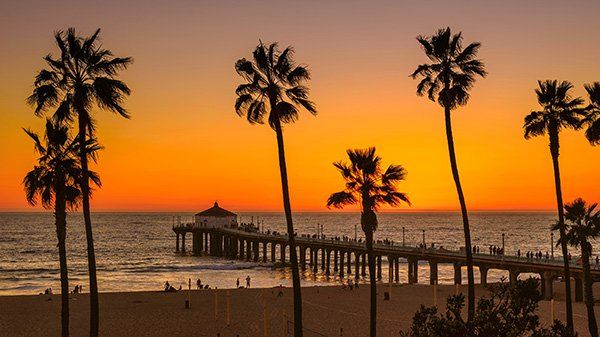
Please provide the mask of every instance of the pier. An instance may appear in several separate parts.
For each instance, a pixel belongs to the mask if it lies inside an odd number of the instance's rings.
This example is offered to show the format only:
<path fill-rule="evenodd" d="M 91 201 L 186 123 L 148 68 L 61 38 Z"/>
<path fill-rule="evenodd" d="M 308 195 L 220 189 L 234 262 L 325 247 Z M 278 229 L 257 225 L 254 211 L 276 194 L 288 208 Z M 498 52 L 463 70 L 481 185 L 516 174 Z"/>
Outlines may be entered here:
<path fill-rule="evenodd" d="M 176 252 L 186 253 L 186 236 L 191 236 L 192 247 L 191 254 L 196 255 L 207 254 L 211 256 L 259 262 L 286 263 L 289 247 L 287 234 L 252 231 L 230 228 L 202 228 L 192 224 L 181 224 L 172 226 L 176 236 Z M 299 268 L 304 272 L 308 268 L 315 273 L 321 272 L 328 276 L 336 275 L 341 278 L 352 275 L 356 278 L 367 275 L 368 269 L 365 243 L 353 240 L 342 240 L 331 238 L 319 238 L 307 235 L 299 235 L 295 237 L 299 260 Z M 400 281 L 399 258 L 407 259 L 408 267 L 408 284 L 418 283 L 418 270 L 420 260 L 429 264 L 430 276 L 430 284 L 438 284 L 438 264 L 451 264 L 454 269 L 454 284 L 462 284 L 462 267 L 466 265 L 466 255 L 464 251 L 449 250 L 444 248 L 420 247 L 377 241 L 374 245 L 377 279 L 382 279 L 382 260 L 387 260 L 389 280 L 396 283 Z M 541 292 L 544 299 L 549 300 L 553 298 L 553 286 L 556 279 L 563 277 L 563 263 L 562 258 L 535 259 L 523 257 L 501 255 L 473 254 L 474 266 L 479 269 L 481 285 L 487 285 L 488 270 L 508 270 L 509 282 L 514 283 L 521 273 L 539 274 L 540 279 Z M 574 301 L 583 301 L 583 267 L 571 261 L 571 276 L 574 281 Z M 592 279 L 600 281 L 600 270 L 592 267 Z"/>

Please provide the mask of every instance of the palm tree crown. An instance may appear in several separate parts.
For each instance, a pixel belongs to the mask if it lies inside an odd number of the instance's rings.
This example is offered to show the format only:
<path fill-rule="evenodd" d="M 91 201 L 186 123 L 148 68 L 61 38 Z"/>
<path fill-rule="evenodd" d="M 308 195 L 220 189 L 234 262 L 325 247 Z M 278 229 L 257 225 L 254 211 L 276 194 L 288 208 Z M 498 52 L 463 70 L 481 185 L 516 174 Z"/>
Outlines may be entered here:
<path fill-rule="evenodd" d="M 590 101 L 590 103 L 586 109 L 587 110 L 586 117 L 583 121 L 587 126 L 585 133 L 585 135 L 589 142 L 593 145 L 600 145 L 600 82 L 595 82 L 592 84 L 586 84 L 585 88 L 588 94 Z"/>
<path fill-rule="evenodd" d="M 23 181 L 27 201 L 33 206 L 40 202 L 44 208 L 50 208 L 54 205 L 56 193 L 55 189 L 58 183 L 65 188 L 64 193 L 68 208 L 74 208 L 80 200 L 81 192 L 79 185 L 81 173 L 81 168 L 75 154 L 79 144 L 69 136 L 68 126 L 56 120 L 47 119 L 45 127 L 45 133 L 43 137 L 30 130 L 24 130 L 34 142 L 34 149 L 39 155 L 38 162 L 31 171 L 27 173 Z M 93 141 L 88 141 L 87 148 L 92 155 L 101 148 Z M 90 171 L 90 178 L 97 186 L 101 184 L 99 177 L 96 173 Z"/>
<path fill-rule="evenodd" d="M 578 247 L 592 239 L 600 235 L 600 212 L 596 210 L 597 204 L 588 205 L 583 199 L 579 198 L 574 201 L 565 205 L 565 218 L 571 223 L 567 228 L 565 239 L 568 244 L 574 247 Z"/>
<path fill-rule="evenodd" d="M 235 67 L 237 73 L 245 79 L 247 83 L 239 85 L 236 90 L 238 97 L 235 103 L 235 109 L 239 116 L 245 116 L 250 123 L 264 124 L 264 118 L 268 111 L 268 123 L 274 130 L 276 123 L 290 123 L 296 121 L 299 116 L 298 108 L 301 107 L 313 114 L 317 113 L 315 105 L 309 98 L 309 88 L 302 83 L 310 79 L 310 73 L 307 67 L 302 65 L 295 65 L 293 58 L 293 50 L 290 46 L 280 52 L 276 43 L 265 46 L 261 41 L 253 53 L 253 60 L 241 59 L 236 62 Z"/>
<path fill-rule="evenodd" d="M 452 34 L 451 28 L 439 29 L 436 34 L 430 37 L 418 36 L 417 39 L 431 63 L 419 65 L 411 75 L 413 79 L 422 78 L 417 87 L 417 94 L 421 96 L 426 94 L 430 100 L 438 102 L 441 106 L 452 109 L 467 104 L 469 97 L 469 91 L 474 84 L 476 76 L 486 77 L 487 73 L 482 61 L 476 58 L 479 49 L 481 45 L 479 42 L 473 42 L 463 49 L 462 42 L 462 33 Z"/>
<path fill-rule="evenodd" d="M 374 212 L 382 205 L 396 206 L 402 202 L 410 203 L 406 194 L 398 191 L 396 185 L 406 177 L 406 170 L 400 165 L 389 165 L 385 171 L 382 169 L 381 158 L 375 154 L 376 149 L 373 147 L 365 149 L 346 150 L 351 163 L 339 162 L 333 164 L 339 171 L 346 182 L 345 190 L 334 193 L 328 198 L 327 205 L 329 207 L 341 208 L 346 205 L 355 204 L 359 203 L 362 207 L 365 216 L 370 217 L 374 216 Z M 363 226 L 368 225 L 373 228 L 363 228 L 364 231 L 375 231 L 377 228 L 377 220 L 372 218 L 370 218 L 375 221 L 360 221 Z"/>
<path fill-rule="evenodd" d="M 35 114 L 39 115 L 50 107 L 59 106 L 55 113 L 58 119 L 72 121 L 75 114 L 81 115 L 89 133 L 92 134 L 94 122 L 90 114 L 90 110 L 94 104 L 100 107 L 114 112 L 126 118 L 131 117 L 122 105 L 124 98 L 129 95 L 131 91 L 125 83 L 115 78 L 119 71 L 127 68 L 134 61 L 129 57 L 114 57 L 111 51 L 102 48 L 98 37 L 100 29 L 87 38 L 77 36 L 74 28 L 69 28 L 66 32 L 60 31 L 55 33 L 56 44 L 60 50 L 60 56 L 55 58 L 51 55 L 44 56 L 48 69 L 42 69 L 35 78 L 33 94 L 28 98 L 28 103 L 35 106 Z"/>
<path fill-rule="evenodd" d="M 564 128 L 579 129 L 581 126 L 581 119 L 584 115 L 584 111 L 581 107 L 583 101 L 580 97 L 572 98 L 571 93 L 573 86 L 570 82 L 566 81 L 559 82 L 555 80 L 548 80 L 544 81 L 538 81 L 538 87 L 535 91 L 537 95 L 538 102 L 543 109 L 539 111 L 532 111 L 525 119 L 524 129 L 526 139 L 537 136 L 545 135 L 547 133 L 559 132 Z"/>

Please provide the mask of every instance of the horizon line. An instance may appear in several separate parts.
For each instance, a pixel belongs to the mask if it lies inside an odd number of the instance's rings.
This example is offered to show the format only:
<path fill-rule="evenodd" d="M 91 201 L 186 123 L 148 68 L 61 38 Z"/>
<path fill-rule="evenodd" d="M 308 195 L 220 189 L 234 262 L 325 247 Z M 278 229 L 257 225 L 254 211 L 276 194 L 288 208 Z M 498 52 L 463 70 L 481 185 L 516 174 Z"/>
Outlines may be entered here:
<path fill-rule="evenodd" d="M 92 210 L 92 213 L 195 213 L 202 210 L 177 210 L 161 209 L 157 210 L 139 209 L 100 209 L 98 210 Z M 460 209 L 425 209 L 411 210 L 405 209 L 399 210 L 385 209 L 377 211 L 379 213 L 450 213 L 461 212 Z M 554 209 L 542 209 L 538 208 L 524 209 L 517 209 L 509 208 L 503 209 L 483 208 L 481 209 L 472 209 L 468 212 L 504 212 L 508 213 L 529 212 L 552 212 L 557 211 Z M 313 209 L 301 209 L 292 211 L 292 213 L 359 213 L 360 209 L 346 210 L 337 209 L 333 210 L 323 209 L 325 210 Z M 34 209 L 0 209 L 0 213 L 52 213 L 54 210 Z M 241 213 L 284 213 L 284 210 L 266 209 L 241 209 L 233 211 Z M 70 213 L 81 213 L 81 210 L 67 212 Z"/>

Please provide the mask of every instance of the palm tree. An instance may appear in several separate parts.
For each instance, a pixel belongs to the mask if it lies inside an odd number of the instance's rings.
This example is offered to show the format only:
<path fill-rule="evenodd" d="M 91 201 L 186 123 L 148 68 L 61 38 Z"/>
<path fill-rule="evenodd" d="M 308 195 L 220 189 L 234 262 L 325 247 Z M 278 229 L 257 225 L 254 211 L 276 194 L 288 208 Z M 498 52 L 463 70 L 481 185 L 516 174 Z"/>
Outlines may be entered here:
<path fill-rule="evenodd" d="M 381 158 L 375 154 L 376 149 L 372 147 L 367 149 L 346 150 L 351 163 L 337 162 L 333 165 L 338 169 L 346 183 L 344 190 L 330 195 L 327 202 L 328 207 L 342 208 L 347 205 L 359 204 L 361 208 L 361 227 L 365 235 L 368 260 L 370 283 L 370 337 L 376 337 L 377 304 L 375 262 L 375 257 L 373 251 L 373 235 L 377 228 L 378 222 L 376 214 L 377 209 L 383 205 L 397 206 L 402 202 L 410 203 L 406 194 L 397 191 L 396 184 L 405 179 L 406 173 L 405 169 L 399 165 L 390 165 L 384 172 L 381 166 Z"/>
<path fill-rule="evenodd" d="M 82 204 L 86 233 L 90 290 L 90 336 L 97 337 L 99 329 L 99 309 L 95 254 L 90 209 L 90 196 L 88 160 L 89 154 L 85 152 L 85 144 L 88 138 L 95 138 L 95 125 L 91 110 L 95 107 L 114 112 L 126 118 L 131 117 L 123 105 L 124 98 L 130 94 L 130 90 L 126 84 L 116 78 L 120 71 L 125 69 L 133 62 L 130 57 L 114 57 L 111 51 L 103 48 L 99 42 L 100 29 L 96 30 L 90 37 L 77 36 L 75 29 L 69 28 L 66 32 L 60 31 L 55 33 L 56 44 L 60 51 L 60 56 L 55 58 L 50 55 L 43 57 L 49 68 L 41 70 L 35 78 L 33 94 L 28 98 L 28 102 L 36 107 L 35 112 L 38 116 L 51 107 L 57 107 L 55 114 L 56 118 L 70 122 L 77 119 L 78 127 L 78 137 L 81 139 L 79 153 L 82 171 L 81 180 Z"/>
<path fill-rule="evenodd" d="M 240 116 L 245 116 L 250 124 L 263 124 L 266 114 L 269 125 L 276 133 L 284 209 L 286 218 L 288 238 L 289 242 L 294 298 L 294 336 L 299 337 L 303 336 L 302 325 L 302 303 L 296 247 L 289 193 L 282 124 L 295 122 L 299 117 L 299 109 L 304 108 L 315 116 L 317 112 L 314 103 L 309 100 L 309 88 L 302 84 L 310 79 L 310 73 L 307 67 L 302 65 L 296 65 L 293 58 L 294 51 L 290 46 L 280 51 L 276 42 L 266 46 L 261 41 L 253 53 L 253 60 L 239 59 L 235 65 L 236 72 L 247 82 L 238 86 L 236 90 L 237 98 L 235 104 L 235 111 Z"/>
<path fill-rule="evenodd" d="M 446 133 L 449 154 L 452 173 L 456 188 L 461 209 L 465 242 L 468 282 L 468 321 L 473 319 L 475 307 L 475 295 L 472 253 L 470 231 L 467 208 L 460 180 L 452 133 L 451 112 L 461 106 L 466 105 L 470 96 L 469 91 L 473 86 L 477 76 L 485 77 L 487 73 L 481 60 L 476 58 L 481 44 L 475 41 L 463 49 L 462 40 L 462 33 L 452 34 L 451 28 L 439 29 L 436 34 L 430 37 L 422 36 L 416 38 L 431 63 L 421 64 L 411 75 L 412 79 L 420 78 L 417 88 L 417 95 L 421 96 L 426 94 L 430 100 L 436 101 L 444 108 Z"/>
<path fill-rule="evenodd" d="M 584 86 L 587 92 L 589 97 L 590 103 L 586 109 L 586 116 L 583 122 L 588 126 L 585 132 L 585 136 L 592 145 L 600 145 L 600 82 L 595 82 L 592 84 L 587 84 Z"/>
<path fill-rule="evenodd" d="M 574 85 L 567 81 L 547 80 L 543 82 L 538 81 L 539 88 L 535 90 L 539 105 L 543 107 L 541 111 L 533 111 L 524 118 L 524 135 L 527 140 L 532 137 L 549 135 L 549 146 L 553 164 L 558 216 L 558 227 L 564 264 L 566 297 L 566 306 L 567 326 L 571 333 L 573 332 L 573 321 L 572 308 L 570 275 L 567 243 L 565 239 L 565 226 L 559 163 L 559 132 L 565 128 L 578 129 L 581 125 L 581 118 L 584 113 L 580 106 L 584 102 L 580 97 L 572 98 L 570 92 Z"/>
<path fill-rule="evenodd" d="M 39 155 L 37 163 L 31 171 L 27 173 L 23 181 L 27 201 L 32 205 L 36 205 L 40 200 L 43 207 L 49 209 L 54 207 L 55 223 L 58 242 L 61 286 L 61 329 L 63 337 L 69 336 L 69 292 L 66 245 L 66 210 L 75 208 L 81 197 L 80 189 L 78 183 L 80 179 L 81 171 L 76 155 L 76 144 L 69 136 L 68 127 L 59 121 L 53 121 L 47 120 L 44 138 L 29 130 L 24 130 L 34 142 L 34 149 Z M 92 172 L 91 177 L 93 181 L 99 185 L 100 181 L 96 174 Z M 94 152 L 99 148 L 95 143 L 88 147 L 88 151 Z"/>
<path fill-rule="evenodd" d="M 595 316 L 592 282 L 590 270 L 590 257 L 592 254 L 592 245 L 589 241 L 597 238 L 600 234 L 600 212 L 596 211 L 597 204 L 588 205 L 583 199 L 579 198 L 570 203 L 565 204 L 565 218 L 571 223 L 566 229 L 565 239 L 568 244 L 574 247 L 581 247 L 581 255 L 584 278 L 585 296 L 585 302 L 587 309 L 588 325 L 591 337 L 598 337 L 598 328 Z"/>

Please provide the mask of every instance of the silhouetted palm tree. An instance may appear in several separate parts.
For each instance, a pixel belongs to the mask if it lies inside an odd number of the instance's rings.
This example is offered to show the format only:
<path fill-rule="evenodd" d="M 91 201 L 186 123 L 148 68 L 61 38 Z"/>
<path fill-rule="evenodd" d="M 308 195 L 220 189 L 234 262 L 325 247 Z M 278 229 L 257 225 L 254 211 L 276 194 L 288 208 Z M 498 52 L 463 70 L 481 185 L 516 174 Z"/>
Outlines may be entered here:
<path fill-rule="evenodd" d="M 48 108 L 58 106 L 54 117 L 71 122 L 77 118 L 78 126 L 78 137 L 83 140 L 94 137 L 95 132 L 94 121 L 91 113 L 94 106 L 114 112 L 126 118 L 130 116 L 122 105 L 125 97 L 130 94 L 130 90 L 126 84 L 116 78 L 120 71 L 125 69 L 132 63 L 132 59 L 128 57 L 123 58 L 113 57 L 112 52 L 102 47 L 98 40 L 100 29 L 88 37 L 78 36 L 72 27 L 65 32 L 59 31 L 55 33 L 56 44 L 60 51 L 60 56 L 54 59 L 50 54 L 44 58 L 49 68 L 41 70 L 35 78 L 33 94 L 28 99 L 29 103 L 36 106 L 35 114 L 39 115 Z M 82 172 L 82 204 L 86 233 L 90 287 L 90 336 L 97 337 L 99 329 L 99 310 L 95 255 L 90 213 L 88 155 L 85 151 L 84 140 L 79 150 Z"/>
<path fill-rule="evenodd" d="M 342 208 L 347 205 L 359 204 L 361 208 L 361 228 L 365 234 L 370 280 L 370 337 L 376 337 L 377 301 L 375 265 L 375 257 L 373 251 L 373 235 L 377 228 L 378 224 L 376 213 L 377 209 L 383 205 L 397 206 L 402 202 L 410 203 L 406 194 L 397 191 L 397 184 L 406 178 L 406 170 L 401 165 L 390 165 L 384 172 L 381 166 L 381 158 L 375 154 L 376 149 L 372 147 L 367 149 L 346 150 L 351 163 L 337 162 L 333 165 L 338 169 L 346 182 L 346 186 L 344 190 L 330 195 L 327 202 L 328 207 Z"/>
<path fill-rule="evenodd" d="M 485 77 L 486 73 L 483 62 L 476 58 L 480 46 L 480 42 L 473 42 L 463 49 L 461 32 L 453 35 L 450 28 L 438 30 L 436 34 L 430 37 L 420 36 L 416 38 L 431 63 L 419 65 L 417 69 L 411 75 L 412 79 L 420 78 L 416 93 L 420 96 L 427 94 L 429 100 L 436 101 L 444 108 L 445 116 L 446 135 L 453 178 L 455 183 L 462 214 L 466 256 L 468 281 L 468 321 L 472 320 L 475 308 L 475 297 L 473 267 L 471 241 L 467 207 L 460 180 L 452 133 L 451 112 L 460 106 L 466 105 L 470 96 L 469 91 L 473 86 L 477 76 Z"/>
<path fill-rule="evenodd" d="M 290 260 L 292 272 L 294 299 L 294 336 L 299 337 L 303 336 L 302 325 L 302 306 L 300 282 L 295 239 L 289 193 L 282 124 L 291 123 L 299 118 L 299 108 L 304 108 L 315 116 L 316 110 L 314 103 L 309 100 L 309 88 L 302 84 L 310 79 L 310 74 L 306 66 L 296 65 L 293 59 L 293 49 L 289 47 L 280 52 L 276 43 L 265 46 L 261 41 L 253 53 L 253 60 L 242 58 L 235 63 L 236 72 L 247 81 L 237 87 L 236 92 L 238 96 L 235 103 L 235 110 L 238 115 L 245 116 L 250 124 L 263 124 L 266 114 L 269 125 L 276 132 L 284 208 L 287 225 L 287 230 L 290 249 Z"/>
<path fill-rule="evenodd" d="M 592 145 L 600 145 L 600 82 L 595 82 L 592 84 L 586 84 L 585 87 L 589 97 L 590 103 L 586 109 L 586 116 L 583 122 L 587 127 L 585 132 L 585 136 Z"/>
<path fill-rule="evenodd" d="M 524 118 L 524 135 L 526 139 L 537 136 L 549 135 L 549 145 L 553 164 L 558 215 L 558 227 L 564 264 L 566 296 L 566 305 L 567 325 L 571 333 L 573 332 L 573 323 L 570 275 L 567 242 L 563 239 L 565 234 L 563 205 L 559 161 L 559 132 L 565 128 L 578 129 L 581 125 L 581 119 L 584 113 L 580 105 L 584 102 L 580 97 L 572 98 L 570 92 L 574 85 L 567 81 L 560 82 L 548 80 L 543 82 L 538 80 L 539 88 L 535 90 L 542 111 L 533 111 Z"/>
<path fill-rule="evenodd" d="M 44 138 L 29 130 L 24 131 L 34 140 L 34 149 L 39 155 L 36 166 L 24 177 L 23 182 L 27 200 L 32 205 L 36 205 L 39 200 L 44 208 L 54 208 L 56 232 L 58 241 L 61 287 L 61 329 L 63 337 L 69 336 L 69 292 L 66 245 L 67 209 L 75 207 L 82 197 L 78 183 L 80 179 L 81 171 L 76 155 L 77 144 L 69 137 L 68 127 L 60 122 L 47 120 Z M 89 151 L 94 152 L 99 148 L 94 143 L 87 147 Z M 100 181 L 96 174 L 92 172 L 91 179 L 99 185 Z"/>
<path fill-rule="evenodd" d="M 600 234 L 600 213 L 595 210 L 598 204 L 587 205 L 583 199 L 579 198 L 574 201 L 565 205 L 565 218 L 570 222 L 566 227 L 565 241 L 573 247 L 581 247 L 581 256 L 584 279 L 585 295 L 585 303 L 587 308 L 588 326 L 591 337 L 598 337 L 598 329 L 594 311 L 593 284 L 590 269 L 590 256 L 592 256 L 592 245 L 589 241 L 597 238 Z"/>

